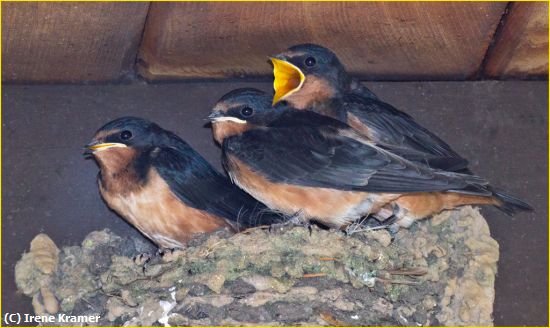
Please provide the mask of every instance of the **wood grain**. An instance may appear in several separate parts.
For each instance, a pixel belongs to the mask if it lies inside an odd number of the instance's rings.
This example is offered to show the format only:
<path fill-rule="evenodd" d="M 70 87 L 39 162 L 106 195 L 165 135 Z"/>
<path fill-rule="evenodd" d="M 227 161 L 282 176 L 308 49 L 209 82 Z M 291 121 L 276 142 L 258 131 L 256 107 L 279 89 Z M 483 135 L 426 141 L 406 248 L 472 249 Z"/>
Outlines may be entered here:
<path fill-rule="evenodd" d="M 186 78 L 210 78 L 270 76 L 270 66 L 267 62 L 267 56 L 278 52 L 294 44 L 312 42 L 327 46 L 336 52 L 351 72 L 367 79 L 463 79 L 474 75 L 478 70 L 506 6 L 506 2 L 432 3 L 421 2 L 373 3 L 351 3 L 337 2 L 327 3 L 297 2 L 277 3 L 152 3 L 150 9 L 140 53 L 139 72 L 150 80 Z"/>
<path fill-rule="evenodd" d="M 489 54 L 487 63 L 484 72 L 486 76 L 494 78 L 498 77 L 503 78 L 510 78 L 541 77 L 548 74 L 548 2 L 517 2 L 512 5 L 494 45 Z"/>
<path fill-rule="evenodd" d="M 31 2 L 26 3 L 4 2 L 2 6 L 2 41 L 3 57 L 2 66 L 3 80 L 9 82 L 78 82 L 118 80 L 132 71 L 149 5 L 147 2 L 135 3 L 94 3 L 72 2 L 59 3 Z"/>

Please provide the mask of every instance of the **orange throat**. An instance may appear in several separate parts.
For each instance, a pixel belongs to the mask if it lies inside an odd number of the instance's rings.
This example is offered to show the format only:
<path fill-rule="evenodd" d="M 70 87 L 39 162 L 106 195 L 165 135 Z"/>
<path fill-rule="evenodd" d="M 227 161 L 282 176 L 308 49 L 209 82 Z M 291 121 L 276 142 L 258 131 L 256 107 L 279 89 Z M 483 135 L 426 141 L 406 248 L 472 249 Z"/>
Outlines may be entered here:
<path fill-rule="evenodd" d="M 327 82 L 314 76 L 308 76 L 300 89 L 293 93 L 283 98 L 287 102 L 296 109 L 304 110 L 312 106 L 317 103 L 324 103 L 334 97 L 336 93 L 332 86 Z"/>
<path fill-rule="evenodd" d="M 239 123 L 228 121 L 221 122 L 212 122 L 213 137 L 219 144 L 223 143 L 224 139 L 228 138 L 232 136 L 238 135 L 244 133 L 252 127 L 247 123 Z"/>
<path fill-rule="evenodd" d="M 103 172 L 111 174 L 115 174 L 127 168 L 137 154 L 135 150 L 129 147 L 127 148 L 112 148 L 104 150 L 94 153 L 94 157 Z"/>

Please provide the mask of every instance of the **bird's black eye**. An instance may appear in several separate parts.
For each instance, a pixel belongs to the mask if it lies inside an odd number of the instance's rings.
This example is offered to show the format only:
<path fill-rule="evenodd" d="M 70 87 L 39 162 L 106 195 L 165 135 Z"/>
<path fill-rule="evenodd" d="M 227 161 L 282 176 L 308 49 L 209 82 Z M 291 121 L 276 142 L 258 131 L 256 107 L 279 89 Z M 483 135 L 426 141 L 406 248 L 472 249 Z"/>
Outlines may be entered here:
<path fill-rule="evenodd" d="M 305 65 L 309 67 L 312 67 L 316 65 L 316 59 L 313 57 L 309 57 L 305 59 Z"/>
<path fill-rule="evenodd" d="M 120 133 L 120 138 L 123 140 L 130 140 L 128 139 L 132 138 L 132 134 L 131 131 L 125 130 Z"/>
<path fill-rule="evenodd" d="M 244 117 L 249 117 L 253 115 L 254 111 L 251 107 L 243 107 L 241 110 L 241 115 Z"/>

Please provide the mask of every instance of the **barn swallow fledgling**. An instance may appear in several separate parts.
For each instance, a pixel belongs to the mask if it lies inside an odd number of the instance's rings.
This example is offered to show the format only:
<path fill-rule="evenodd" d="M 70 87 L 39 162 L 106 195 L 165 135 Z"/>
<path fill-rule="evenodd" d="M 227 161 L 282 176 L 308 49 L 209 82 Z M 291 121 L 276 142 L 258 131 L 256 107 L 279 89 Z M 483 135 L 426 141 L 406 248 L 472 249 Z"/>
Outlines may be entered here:
<path fill-rule="evenodd" d="M 86 146 L 88 154 L 92 154 L 99 166 L 98 182 L 101 195 L 109 207 L 115 211 L 161 248 L 182 248 L 192 235 L 198 233 L 208 233 L 223 227 L 236 231 L 247 227 L 278 222 L 279 215 L 272 213 L 264 206 L 234 185 L 217 171 L 185 142 L 172 132 L 163 129 L 156 124 L 141 118 L 123 117 L 110 122 L 105 125 L 96 132 L 91 143 Z"/>
<path fill-rule="evenodd" d="M 335 118 L 346 123 L 364 136 L 378 143 L 383 143 L 411 149 L 426 154 L 426 158 L 418 159 L 431 167 L 445 170 L 466 172 L 468 162 L 458 154 L 446 143 L 434 134 L 416 122 L 411 116 L 376 98 L 373 93 L 349 75 L 335 54 L 329 49 L 313 44 L 303 44 L 289 48 L 284 52 L 275 56 L 271 59 L 273 64 L 275 94 L 273 100 L 274 104 L 282 100 L 287 102 L 294 108 L 302 110 L 307 109 Z"/>
<path fill-rule="evenodd" d="M 231 178 L 236 184 L 269 207 L 286 215 L 300 215 L 307 220 L 314 219 L 332 227 L 341 227 L 364 216 L 378 212 L 389 205 L 400 226 L 409 226 L 413 221 L 433 215 L 443 210 L 470 204 L 489 204 L 505 208 L 512 212 L 522 205 L 494 193 L 487 188 L 488 182 L 480 177 L 433 169 L 421 164 L 411 162 L 377 146 L 342 122 L 310 111 L 299 111 L 282 104 L 272 109 L 270 97 L 263 92 L 253 89 L 237 89 L 223 96 L 215 106 L 211 115 L 214 139 L 222 145 L 223 163 Z"/>

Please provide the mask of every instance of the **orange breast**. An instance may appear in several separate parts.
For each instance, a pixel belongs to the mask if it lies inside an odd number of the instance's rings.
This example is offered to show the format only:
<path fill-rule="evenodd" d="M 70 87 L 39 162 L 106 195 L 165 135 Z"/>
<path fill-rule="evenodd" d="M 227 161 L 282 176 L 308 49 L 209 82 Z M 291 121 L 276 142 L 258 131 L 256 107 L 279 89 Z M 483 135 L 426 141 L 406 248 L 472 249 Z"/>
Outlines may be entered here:
<path fill-rule="evenodd" d="M 238 123 L 227 121 L 223 122 L 216 122 L 212 123 L 212 130 L 214 138 L 219 144 L 222 144 L 224 139 L 236 135 L 240 134 L 248 130 L 251 127 L 245 123 Z"/>
<path fill-rule="evenodd" d="M 225 220 L 210 213 L 187 206 L 174 195 L 166 183 L 152 168 L 148 175 L 147 184 L 126 193 L 114 192 L 105 189 L 100 185 L 100 193 L 110 207 L 160 247 L 169 248 L 184 247 L 185 243 L 196 233 L 211 232 L 228 225 Z"/>
<path fill-rule="evenodd" d="M 450 209 L 464 205 L 478 205 L 489 204 L 494 205 L 499 203 L 493 197 L 479 196 L 448 192 L 435 192 L 429 193 L 426 192 L 422 193 L 413 193 L 404 195 L 397 199 L 395 202 L 398 206 L 405 210 L 407 215 L 412 218 L 417 219 L 425 218 L 438 213 L 446 209 Z"/>
<path fill-rule="evenodd" d="M 317 77 L 313 75 L 307 75 L 306 79 L 301 89 L 285 97 L 285 100 L 289 103 L 296 109 L 305 109 L 311 106 L 313 103 L 326 101 L 334 96 L 335 92 L 334 88 L 325 80 Z"/>
<path fill-rule="evenodd" d="M 232 169 L 230 173 L 233 180 L 242 188 L 254 197 L 268 206 L 287 215 L 293 215 L 299 213 L 306 219 L 316 219 L 330 226 L 340 227 L 370 213 L 377 212 L 383 205 L 399 196 L 394 194 L 373 194 L 362 192 L 346 191 L 324 188 L 309 187 L 272 182 L 253 171 L 243 163 L 230 155 L 229 157 Z"/>

